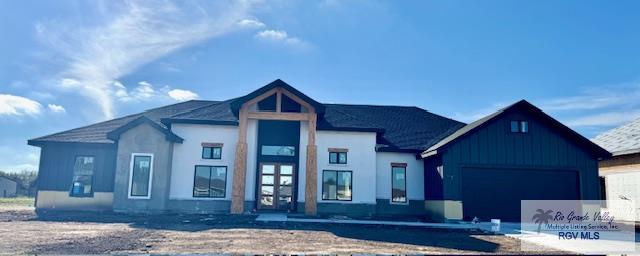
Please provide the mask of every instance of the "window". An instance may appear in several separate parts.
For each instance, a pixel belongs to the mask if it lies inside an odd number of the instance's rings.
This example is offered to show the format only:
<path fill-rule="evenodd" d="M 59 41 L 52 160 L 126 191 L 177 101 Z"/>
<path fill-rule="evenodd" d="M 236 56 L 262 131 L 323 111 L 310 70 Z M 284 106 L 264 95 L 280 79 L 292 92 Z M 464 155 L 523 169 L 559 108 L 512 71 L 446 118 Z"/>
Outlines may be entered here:
<path fill-rule="evenodd" d="M 329 200 L 352 201 L 352 171 L 338 171 L 324 170 L 323 173 L 322 198 L 324 200 Z"/>
<path fill-rule="evenodd" d="M 70 193 L 70 196 L 77 197 L 89 197 L 93 195 L 92 185 L 93 181 L 94 157 L 90 156 L 77 156 L 75 159 L 73 173 L 72 185 Z"/>
<path fill-rule="evenodd" d="M 295 156 L 295 147 L 293 146 L 271 146 L 263 145 L 261 149 L 261 155 L 278 156 Z"/>
<path fill-rule="evenodd" d="M 520 132 L 523 133 L 528 133 L 528 122 L 526 121 L 520 121 Z"/>
<path fill-rule="evenodd" d="M 332 164 L 347 164 L 347 152 L 329 152 L 329 163 Z"/>
<path fill-rule="evenodd" d="M 193 193 L 193 197 L 225 198 L 226 193 L 226 180 L 227 166 L 196 166 L 195 169 L 194 182 Z"/>
<path fill-rule="evenodd" d="M 222 148 L 220 147 L 203 147 L 202 154 L 202 158 L 205 159 L 221 159 Z"/>
<path fill-rule="evenodd" d="M 406 188 L 406 166 L 392 166 L 392 182 L 391 201 L 397 203 L 407 203 Z"/>
<path fill-rule="evenodd" d="M 153 167 L 153 154 L 147 154 L 133 153 L 130 166 L 130 175 L 129 194 L 129 198 L 135 198 L 150 199 L 150 194 L 152 181 Z"/>
<path fill-rule="evenodd" d="M 528 125 L 528 121 L 511 121 L 510 124 L 510 131 L 513 133 L 528 133 L 529 129 Z"/>

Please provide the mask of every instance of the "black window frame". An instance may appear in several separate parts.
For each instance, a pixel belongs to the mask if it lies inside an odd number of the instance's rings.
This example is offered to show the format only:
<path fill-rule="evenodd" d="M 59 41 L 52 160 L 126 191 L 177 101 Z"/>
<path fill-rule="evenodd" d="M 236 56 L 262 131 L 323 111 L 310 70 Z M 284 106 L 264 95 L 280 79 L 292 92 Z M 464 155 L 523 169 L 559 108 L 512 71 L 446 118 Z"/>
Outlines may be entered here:
<path fill-rule="evenodd" d="M 510 133 L 514 134 L 515 133 L 521 134 L 525 134 L 529 133 L 530 129 L 530 126 L 528 121 L 524 120 L 511 120 L 509 123 L 509 129 Z M 516 130 L 513 129 L 516 128 Z"/>
<path fill-rule="evenodd" d="M 333 152 L 329 152 L 329 163 L 332 164 L 345 164 L 345 166 L 348 162 L 348 152 L 339 152 L 331 151 Z M 337 161 L 333 162 L 331 156 L 332 154 L 336 154 L 336 160 Z M 344 154 L 344 158 L 345 160 L 344 162 L 340 162 L 340 155 L 343 154 Z"/>
<path fill-rule="evenodd" d="M 202 149 L 202 153 L 201 155 L 202 159 L 207 159 L 220 160 L 222 157 L 222 147 L 220 146 L 203 146 Z M 214 157 L 214 152 L 213 154 L 215 148 L 219 149 L 220 153 L 218 158 Z M 206 149 L 210 149 L 210 154 L 207 156 L 205 156 L 205 151 Z"/>
<path fill-rule="evenodd" d="M 201 165 L 195 165 L 194 168 L 194 176 L 192 190 L 192 197 L 195 198 L 226 198 L 227 194 L 227 186 L 228 172 L 228 168 L 227 166 L 223 166 Z M 211 189 L 211 173 L 215 167 L 216 168 L 222 167 L 225 169 L 224 182 L 224 191 L 223 196 L 211 196 L 211 195 L 210 191 L 207 196 L 201 195 L 196 195 L 195 191 L 196 187 L 196 177 L 197 179 L 196 172 L 198 168 L 199 167 L 208 167 L 209 169 L 209 183 L 207 187 L 207 189 Z"/>
<path fill-rule="evenodd" d="M 405 166 L 391 166 L 391 194 L 390 199 L 391 203 L 396 204 L 407 204 L 409 200 L 408 199 L 407 179 L 407 167 Z M 393 196 L 394 182 L 395 177 L 393 172 L 394 168 L 402 168 L 404 171 L 404 201 L 395 201 Z"/>
<path fill-rule="evenodd" d="M 95 177 L 96 157 L 93 155 L 77 155 L 72 159 L 74 159 L 73 163 L 72 178 L 69 194 L 70 197 L 94 197 L 94 193 L 95 189 L 94 185 L 95 183 Z M 75 164 L 77 160 L 80 157 L 91 157 L 93 162 L 91 178 L 91 191 L 88 193 L 76 194 L 73 192 L 74 188 L 73 184 L 76 176 Z M 89 176 L 87 175 L 79 175 L 82 176 Z"/>
<path fill-rule="evenodd" d="M 349 170 L 323 170 L 322 175 L 322 192 L 321 190 L 322 195 L 321 197 L 322 201 L 353 201 L 353 171 Z M 351 194 L 348 200 L 346 199 L 339 199 L 338 196 L 338 179 L 339 173 L 349 173 L 350 177 L 349 189 L 351 192 Z M 327 172 L 335 172 L 336 174 L 336 190 L 335 199 L 325 199 L 324 194 L 325 196 L 325 186 L 324 184 L 325 176 Z"/>

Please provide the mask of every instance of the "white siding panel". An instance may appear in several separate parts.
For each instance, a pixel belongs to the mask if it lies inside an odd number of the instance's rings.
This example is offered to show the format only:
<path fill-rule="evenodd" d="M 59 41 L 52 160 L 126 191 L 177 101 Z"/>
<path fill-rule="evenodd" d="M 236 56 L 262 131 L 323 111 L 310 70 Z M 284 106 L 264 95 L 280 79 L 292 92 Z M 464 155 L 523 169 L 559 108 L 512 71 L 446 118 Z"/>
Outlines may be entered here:
<path fill-rule="evenodd" d="M 258 120 L 248 120 L 247 131 L 247 161 L 246 165 L 247 167 L 246 171 L 245 184 L 245 200 L 254 201 L 255 199 L 255 192 L 257 168 L 257 132 Z M 234 154 L 235 157 L 235 151 Z"/>
<path fill-rule="evenodd" d="M 172 124 L 172 131 L 184 139 L 183 143 L 178 143 L 174 144 L 171 176 L 170 199 L 216 200 L 230 200 L 233 176 L 234 162 L 238 131 L 236 126 L 201 125 L 193 124 Z M 193 198 L 193 189 L 195 165 L 227 166 L 226 194 L 225 198 Z M 202 149 L 201 142 L 224 143 L 222 150 L 222 159 L 201 159 Z"/>
<path fill-rule="evenodd" d="M 376 204 L 376 154 L 375 150 L 376 140 L 376 134 L 372 132 L 350 132 L 328 131 L 318 131 L 316 141 L 317 145 L 318 177 L 318 192 L 317 194 L 319 203 L 357 203 Z M 347 170 L 352 171 L 352 201 L 326 201 L 322 200 L 322 170 Z M 349 150 L 347 164 L 329 164 L 329 157 L 328 148 L 346 148 Z"/>
<path fill-rule="evenodd" d="M 390 200 L 391 196 L 391 163 L 406 163 L 406 182 L 407 196 L 409 200 L 424 200 L 424 161 L 416 159 L 415 154 L 407 153 L 379 152 L 376 155 L 376 197 L 379 199 L 385 199 Z"/>
<path fill-rule="evenodd" d="M 605 175 L 606 191 L 607 200 L 609 200 L 608 205 L 612 210 L 617 208 L 620 209 L 624 209 L 629 204 L 635 204 L 635 216 L 629 215 L 627 211 L 622 211 L 615 213 L 615 216 L 623 220 L 630 221 L 635 221 L 640 220 L 640 185 L 640 170 L 636 171 L 610 174 Z"/>

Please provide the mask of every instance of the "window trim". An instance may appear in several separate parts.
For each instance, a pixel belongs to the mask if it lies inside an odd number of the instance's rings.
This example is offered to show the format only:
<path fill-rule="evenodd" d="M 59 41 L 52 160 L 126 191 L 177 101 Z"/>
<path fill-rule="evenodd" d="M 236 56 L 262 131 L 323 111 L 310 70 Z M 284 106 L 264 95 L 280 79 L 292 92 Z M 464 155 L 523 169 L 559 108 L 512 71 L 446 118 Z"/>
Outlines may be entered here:
<path fill-rule="evenodd" d="M 197 199 L 223 199 L 227 198 L 227 188 L 228 170 L 228 166 L 224 166 L 204 165 L 195 165 L 193 174 L 194 174 L 193 180 L 192 193 L 192 198 Z M 195 194 L 196 172 L 198 167 L 209 167 L 210 174 L 209 179 L 209 184 L 208 189 L 210 189 L 211 179 L 211 174 L 212 168 L 217 167 L 225 167 L 224 194 L 222 197 L 202 196 L 196 196 Z"/>
<path fill-rule="evenodd" d="M 389 198 L 391 204 L 405 205 L 409 204 L 408 194 L 407 181 L 407 164 L 405 163 L 391 163 L 391 180 L 390 178 L 391 184 L 390 188 L 391 190 L 390 196 L 390 200 Z M 394 179 L 393 174 L 393 169 L 395 168 L 403 168 L 404 170 L 404 183 L 405 197 L 405 201 L 394 201 L 393 198 L 393 183 Z"/>
<path fill-rule="evenodd" d="M 72 172 L 72 177 L 71 184 L 69 192 L 69 197 L 84 198 L 90 197 L 88 198 L 94 197 L 95 187 L 94 188 L 95 180 L 95 175 L 96 157 L 93 155 L 77 155 L 73 158 L 74 162 L 73 161 L 74 165 Z M 79 195 L 73 194 L 73 179 L 75 175 L 75 162 L 78 157 L 92 157 L 94 162 L 93 161 L 94 165 L 92 170 L 91 185 L 91 191 L 89 194 L 85 194 Z"/>
<path fill-rule="evenodd" d="M 337 151 L 329 151 L 329 164 L 344 165 L 348 164 L 348 152 L 346 151 L 341 152 Z M 343 163 L 340 162 L 340 154 L 344 154 L 345 156 L 345 162 Z M 336 154 L 336 162 L 332 162 L 331 159 L 331 154 Z"/>
<path fill-rule="evenodd" d="M 339 202 L 349 202 L 353 201 L 353 171 L 349 170 L 322 170 L 322 183 L 321 181 L 322 188 L 321 193 L 321 197 L 320 197 L 322 201 Z M 338 199 L 337 192 L 338 194 L 338 188 L 337 190 L 338 184 L 337 178 L 339 172 L 346 172 L 350 173 L 350 182 L 349 187 L 351 192 L 351 196 L 348 200 L 342 199 Z M 324 182 L 325 172 L 326 172 L 329 171 L 336 172 L 336 199 L 324 199 Z"/>
<path fill-rule="evenodd" d="M 152 183 L 153 178 L 154 162 L 154 154 L 152 153 L 132 153 L 131 155 L 129 173 L 128 195 L 128 199 L 151 199 Z M 130 193 L 132 192 L 133 174 L 134 161 L 136 156 L 147 156 L 151 158 L 150 161 L 150 166 L 148 186 L 147 192 L 147 196 L 134 196 Z"/>
<path fill-rule="evenodd" d="M 218 160 L 222 159 L 222 146 L 211 146 L 203 145 L 202 148 L 201 155 L 201 159 L 214 160 Z M 213 152 L 214 148 L 219 148 L 220 150 L 220 156 L 219 158 L 215 158 Z M 204 151 L 206 148 L 210 148 L 211 150 L 211 152 L 210 157 L 204 157 Z"/>

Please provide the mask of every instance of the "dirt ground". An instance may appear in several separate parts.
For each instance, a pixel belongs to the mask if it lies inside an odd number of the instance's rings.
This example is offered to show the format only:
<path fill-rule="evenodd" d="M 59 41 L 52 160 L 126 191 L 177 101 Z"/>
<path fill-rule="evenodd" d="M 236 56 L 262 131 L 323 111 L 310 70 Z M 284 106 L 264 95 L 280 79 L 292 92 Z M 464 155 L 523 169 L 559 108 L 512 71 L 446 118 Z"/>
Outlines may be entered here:
<path fill-rule="evenodd" d="M 84 213 L 78 212 L 52 213 L 36 215 L 32 207 L 0 205 L 0 253 L 7 254 L 106 254 L 141 253 L 168 254 L 175 253 L 292 254 L 303 253 L 308 254 L 351 253 L 390 254 L 443 254 L 476 253 L 521 254 L 520 241 L 503 236 L 474 232 L 439 230 L 405 227 L 317 224 L 299 223 L 300 224 L 264 223 L 255 221 L 256 216 L 200 215 L 126 215 L 110 213 Z"/>

